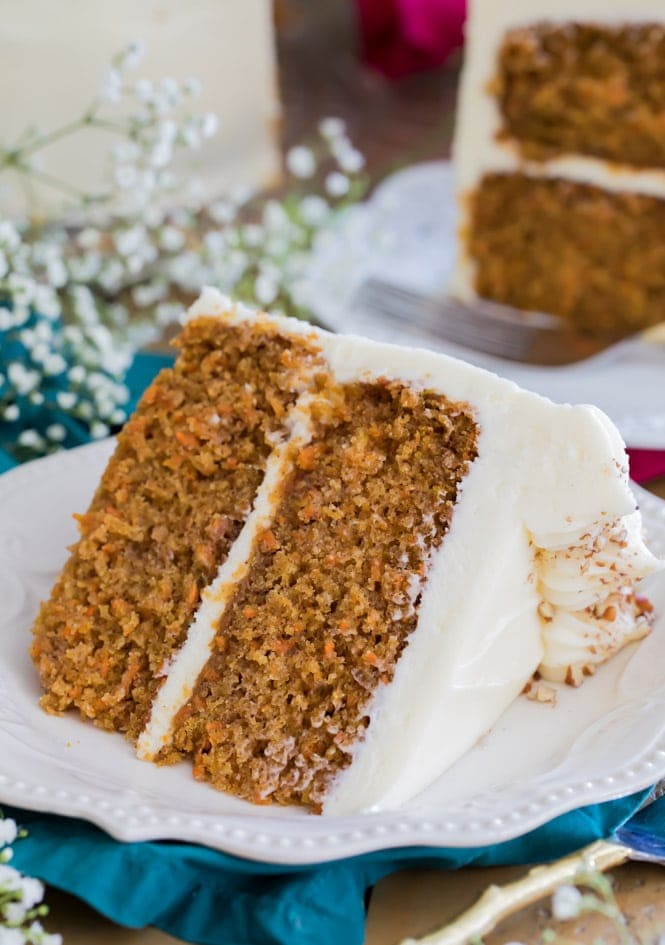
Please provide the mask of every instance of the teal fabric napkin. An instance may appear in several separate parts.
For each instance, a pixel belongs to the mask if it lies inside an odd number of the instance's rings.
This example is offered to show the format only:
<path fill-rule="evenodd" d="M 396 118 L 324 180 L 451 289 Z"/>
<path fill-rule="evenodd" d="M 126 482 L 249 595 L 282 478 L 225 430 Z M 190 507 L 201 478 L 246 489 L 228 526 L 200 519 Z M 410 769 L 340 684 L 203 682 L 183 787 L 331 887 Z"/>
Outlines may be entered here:
<path fill-rule="evenodd" d="M 136 928 L 151 924 L 183 940 L 207 945 L 361 945 L 364 935 L 365 903 L 368 890 L 381 878 L 400 869 L 418 867 L 451 869 L 465 866 L 527 863 L 557 858 L 590 842 L 610 835 L 634 815 L 650 792 L 644 791 L 626 798 L 570 812 L 520 838 L 501 844 L 478 848 L 412 848 L 389 850 L 307 867 L 292 867 L 248 861 L 203 847 L 172 842 L 119 843 L 89 822 L 5 807 L 3 811 L 28 829 L 28 837 L 15 844 L 14 865 L 25 873 L 74 894 L 117 923 Z M 136 358 L 127 378 L 133 402 L 161 368 L 173 362 L 169 356 L 143 353 Z M 663 800 L 648 809 L 648 823 L 639 829 L 659 830 L 665 842 L 665 808 Z M 0 444 L 0 473 L 15 464 Z"/>
<path fill-rule="evenodd" d="M 481 848 L 410 848 L 382 851 L 304 868 L 248 861 L 199 846 L 170 842 L 118 843 L 93 825 L 82 821 L 8 808 L 4 811 L 29 829 L 28 837 L 16 843 L 13 864 L 23 871 L 76 895 L 116 922 L 133 928 L 153 925 L 183 940 L 209 945 L 362 945 L 364 934 L 366 892 L 380 879 L 395 871 L 417 867 L 430 869 L 529 863 L 557 858 L 598 839 L 607 837 L 633 816 L 648 795 L 648 790 L 626 798 L 569 812 L 516 840 Z M 645 810 L 646 827 L 665 840 L 665 798 Z"/>

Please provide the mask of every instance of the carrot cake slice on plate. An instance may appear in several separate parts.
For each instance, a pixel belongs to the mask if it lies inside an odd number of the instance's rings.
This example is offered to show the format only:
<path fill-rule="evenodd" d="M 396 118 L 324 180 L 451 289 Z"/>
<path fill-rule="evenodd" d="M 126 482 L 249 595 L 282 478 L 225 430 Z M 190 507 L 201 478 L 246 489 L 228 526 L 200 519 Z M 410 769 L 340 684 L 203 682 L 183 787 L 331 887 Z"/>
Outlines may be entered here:
<path fill-rule="evenodd" d="M 558 406 L 485 371 L 436 353 L 330 334 L 299 321 L 255 312 L 207 289 L 188 314 L 174 367 L 159 374 L 125 427 L 88 511 L 78 517 L 81 536 L 35 624 L 32 652 L 44 688 L 43 707 L 53 713 L 74 708 L 101 727 L 126 733 L 142 758 L 164 763 L 191 758 L 195 778 L 255 803 L 293 804 L 332 813 L 395 807 L 424 789 L 486 732 L 537 671 L 545 677 L 577 684 L 601 662 L 649 630 L 649 606 L 636 591 L 636 582 L 660 566 L 642 542 L 640 518 L 628 482 L 625 451 L 613 424 L 594 407 Z"/>

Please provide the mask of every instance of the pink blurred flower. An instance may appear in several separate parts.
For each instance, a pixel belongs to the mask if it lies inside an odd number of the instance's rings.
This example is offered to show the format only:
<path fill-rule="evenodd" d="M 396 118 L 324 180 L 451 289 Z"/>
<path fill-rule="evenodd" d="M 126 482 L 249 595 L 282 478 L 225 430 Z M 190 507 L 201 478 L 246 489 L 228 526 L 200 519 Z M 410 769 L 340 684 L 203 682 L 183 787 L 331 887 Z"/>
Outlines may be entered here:
<path fill-rule="evenodd" d="M 432 68 L 444 62 L 449 55 L 463 44 L 463 27 L 466 11 L 466 0 L 357 0 L 361 28 L 363 55 L 366 63 L 392 78 L 398 78 L 413 72 Z"/>

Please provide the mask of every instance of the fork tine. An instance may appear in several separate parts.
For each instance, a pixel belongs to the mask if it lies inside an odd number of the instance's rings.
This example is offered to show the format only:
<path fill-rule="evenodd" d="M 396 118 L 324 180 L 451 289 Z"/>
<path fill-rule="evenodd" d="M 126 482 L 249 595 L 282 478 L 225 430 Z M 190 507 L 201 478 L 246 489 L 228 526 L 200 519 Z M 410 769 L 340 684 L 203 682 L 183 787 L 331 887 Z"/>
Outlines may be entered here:
<path fill-rule="evenodd" d="M 509 359 L 554 364 L 574 361 L 592 352 L 581 349 L 564 330 L 560 317 L 538 312 L 523 312 L 485 300 L 474 300 L 473 307 L 451 297 L 425 295 L 372 277 L 361 285 L 352 301 L 352 307 L 387 317 L 399 324 L 459 345 Z"/>

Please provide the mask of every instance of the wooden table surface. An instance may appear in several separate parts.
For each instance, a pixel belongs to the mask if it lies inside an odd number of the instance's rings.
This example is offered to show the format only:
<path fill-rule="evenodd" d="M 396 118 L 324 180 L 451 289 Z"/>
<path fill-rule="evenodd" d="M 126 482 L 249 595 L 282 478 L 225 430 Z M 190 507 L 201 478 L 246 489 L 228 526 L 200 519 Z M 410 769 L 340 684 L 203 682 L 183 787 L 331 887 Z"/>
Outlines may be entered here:
<path fill-rule="evenodd" d="M 455 65 L 391 85 L 358 66 L 352 5 L 338 0 L 278 0 L 280 72 L 284 105 L 283 137 L 285 146 L 303 140 L 325 114 L 345 117 L 353 138 L 366 155 L 370 172 L 377 177 L 405 163 L 446 155 L 449 151 L 458 71 Z M 372 896 L 368 916 L 366 945 L 394 945 L 407 935 L 421 935 L 449 920 L 472 903 L 490 882 L 506 883 L 524 871 L 519 868 L 467 869 L 456 872 L 419 870 L 396 874 L 379 883 Z M 119 928 L 69 896 L 50 889 L 47 898 L 52 907 L 48 927 L 64 933 L 66 945 L 166 945 L 177 940 L 153 929 L 131 931 Z M 665 932 L 665 872 L 654 866 L 629 864 L 613 872 L 618 898 L 635 929 L 646 935 Z M 486 938 L 487 945 L 515 940 L 534 945 L 540 942 L 542 929 L 550 924 L 577 942 L 591 943 L 602 934 L 608 944 L 618 940 L 604 919 L 575 921 L 562 925 L 551 923 L 546 903 L 541 903 L 506 921 L 495 933 Z M 665 499 L 665 479 L 652 486 Z"/>

